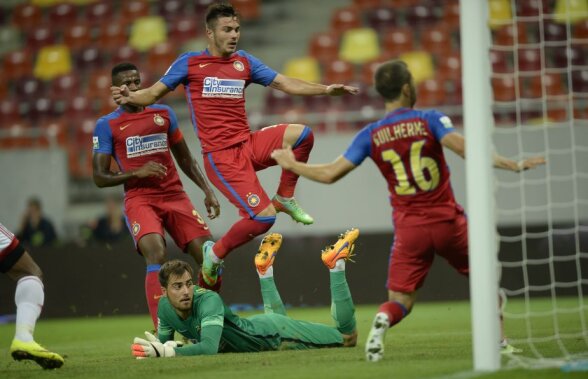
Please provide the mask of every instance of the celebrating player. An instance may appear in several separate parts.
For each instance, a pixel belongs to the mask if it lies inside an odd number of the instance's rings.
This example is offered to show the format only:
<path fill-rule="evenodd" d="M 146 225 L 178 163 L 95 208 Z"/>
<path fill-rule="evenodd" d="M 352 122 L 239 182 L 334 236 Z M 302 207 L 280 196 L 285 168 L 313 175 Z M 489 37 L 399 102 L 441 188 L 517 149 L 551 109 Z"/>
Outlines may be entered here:
<path fill-rule="evenodd" d="M 381 305 L 373 323 L 366 345 L 366 358 L 376 361 L 383 357 L 385 331 L 400 321 L 412 310 L 417 291 L 422 285 L 431 266 L 435 253 L 443 257 L 461 274 L 469 275 L 468 258 L 467 224 L 463 209 L 455 200 L 450 184 L 450 174 L 444 158 L 443 147 L 447 147 L 463 158 L 465 157 L 465 139 L 454 129 L 449 117 L 435 110 L 423 111 L 412 109 L 416 101 L 416 93 L 412 76 L 406 64 L 401 61 L 391 61 L 380 65 L 375 74 L 375 85 L 378 92 L 385 100 L 387 114 L 380 120 L 367 126 L 360 131 L 344 154 L 330 163 L 309 165 L 298 161 L 289 148 L 274 151 L 271 156 L 284 168 L 315 181 L 326 183 L 336 182 L 361 164 L 369 156 L 377 165 L 388 184 L 393 212 L 395 239 L 390 255 L 387 286 L 389 290 L 389 301 Z M 546 163 L 542 157 L 536 157 L 517 162 L 495 154 L 494 167 L 518 172 Z M 513 352 L 514 348 L 506 343 L 502 329 L 501 343 L 505 352 Z"/>
<path fill-rule="evenodd" d="M 352 229 L 341 236 L 335 244 L 328 247 L 322 252 L 322 260 L 330 271 L 330 283 L 332 302 L 331 308 L 336 327 L 303 321 L 294 320 L 286 316 L 286 312 L 273 278 L 273 263 L 282 241 L 282 236 L 276 233 L 268 235 L 262 240 L 259 251 L 255 258 L 255 265 L 259 276 L 265 313 L 244 318 L 235 315 L 223 302 L 217 293 L 193 286 L 191 268 L 186 262 L 175 260 L 167 262 L 162 266 L 159 276 L 164 296 L 160 302 L 158 314 L 159 320 L 158 339 L 146 331 L 147 340 L 136 337 L 131 349 L 135 357 L 169 357 L 187 355 L 199 355 L 232 352 L 255 352 L 271 350 L 298 349 L 308 349 L 328 347 L 351 347 L 356 345 L 357 336 L 354 306 L 345 275 L 345 261 L 352 256 L 354 243 L 360 232 L 356 229 Z M 173 339 L 175 331 L 196 343 L 180 347 Z"/>
<path fill-rule="evenodd" d="M 58 354 L 49 351 L 34 341 L 33 335 L 37 319 L 39 318 L 44 302 L 44 290 L 42 280 L 42 272 L 31 256 L 23 247 L 16 237 L 0 223 L 0 272 L 5 273 L 17 283 L 15 294 L 15 302 L 17 307 L 16 316 L 16 332 L 10 348 L 10 353 L 15 360 L 33 360 L 45 369 L 53 369 L 61 367 L 65 360 Z"/>
<path fill-rule="evenodd" d="M 298 124 L 284 124 L 274 125 L 252 133 L 249 127 L 245 110 L 245 89 L 251 82 L 274 88 L 293 95 L 330 95 L 357 94 L 357 88 L 341 84 L 323 85 L 287 77 L 272 70 L 255 57 L 242 50 L 236 51 L 240 33 L 239 16 L 230 4 L 214 3 L 208 9 L 206 15 L 206 32 L 209 43 L 207 50 L 183 54 L 174 62 L 159 82 L 141 91 L 130 91 L 126 85 L 111 87 L 114 100 L 119 104 L 133 104 L 145 106 L 153 103 L 181 84 L 185 86 L 187 100 L 190 108 L 195 129 L 201 142 L 205 169 L 210 180 L 238 210 L 242 219 L 235 223 L 226 234 L 215 243 L 210 242 L 204 245 L 204 261 L 202 269 L 205 281 L 212 286 L 216 280 L 218 270 L 223 259 L 235 248 L 268 231 L 276 220 L 276 212 L 285 212 L 298 222 L 311 225 L 314 219 L 301 208 L 293 197 L 298 175 L 288 171 L 282 172 L 276 196 L 270 200 L 257 178 L 256 171 L 275 165 L 270 155 L 273 150 L 284 145 L 291 145 L 298 160 L 307 162 L 314 140 L 310 127 Z"/>
<path fill-rule="evenodd" d="M 204 192 L 204 204 L 211 219 L 218 217 L 220 210 L 219 203 L 188 148 L 177 123 L 176 115 L 170 107 L 164 105 L 140 106 L 125 103 L 115 111 L 99 119 L 96 126 L 93 139 L 93 177 L 97 187 L 109 187 L 124 184 L 125 192 L 125 212 L 127 223 L 139 253 L 145 258 L 147 269 L 145 288 L 149 310 L 155 327 L 157 326 L 157 305 L 162 292 L 157 279 L 161 263 L 166 261 L 166 247 L 164 237 L 165 228 L 180 249 L 194 257 L 198 264 L 202 264 L 201 244 L 212 239 L 209 228 L 192 204 L 184 190 L 171 155 L 170 149 L 183 172 Z M 135 64 L 123 63 L 112 68 L 112 83 L 116 86 L 124 85 L 132 91 L 138 91 L 141 86 L 140 74 Z M 115 159 L 123 172 L 111 172 L 111 157 Z"/>

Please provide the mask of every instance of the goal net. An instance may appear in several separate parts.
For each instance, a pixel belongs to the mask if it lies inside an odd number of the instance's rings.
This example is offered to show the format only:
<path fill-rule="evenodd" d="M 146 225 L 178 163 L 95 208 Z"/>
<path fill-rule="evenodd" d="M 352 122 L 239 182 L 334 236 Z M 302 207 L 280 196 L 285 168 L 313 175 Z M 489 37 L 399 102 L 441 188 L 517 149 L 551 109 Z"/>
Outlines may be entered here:
<path fill-rule="evenodd" d="M 584 0 L 489 0 L 489 24 L 492 36 L 490 51 L 492 95 L 492 108 L 495 126 L 493 136 L 496 151 L 513 159 L 522 159 L 538 155 L 545 156 L 547 163 L 544 167 L 519 174 L 495 171 L 495 198 L 498 233 L 499 263 L 501 270 L 500 286 L 502 295 L 505 332 L 511 344 L 524 352 L 507 356 L 507 365 L 529 367 L 560 366 L 584 362 L 588 371 L 588 226 L 588 2 Z"/>

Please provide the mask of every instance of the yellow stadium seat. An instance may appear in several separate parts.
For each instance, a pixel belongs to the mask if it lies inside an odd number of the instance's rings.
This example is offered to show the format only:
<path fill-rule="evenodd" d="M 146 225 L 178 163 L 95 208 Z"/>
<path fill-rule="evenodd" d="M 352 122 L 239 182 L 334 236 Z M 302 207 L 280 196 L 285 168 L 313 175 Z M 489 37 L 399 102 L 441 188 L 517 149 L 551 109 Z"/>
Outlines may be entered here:
<path fill-rule="evenodd" d="M 35 77 L 44 80 L 50 80 L 61 75 L 68 74 L 72 68 L 70 49 L 64 45 L 50 45 L 42 48 L 38 53 L 33 72 Z"/>
<path fill-rule="evenodd" d="M 408 66 L 413 76 L 414 81 L 416 86 L 423 81 L 434 77 L 434 68 L 432 56 L 428 53 L 424 51 L 413 51 L 400 55 L 399 59 L 405 62 Z"/>
<path fill-rule="evenodd" d="M 375 59 L 380 56 L 380 51 L 378 37 L 376 31 L 371 28 L 355 28 L 345 32 L 342 38 L 341 47 L 339 54 L 339 58 L 346 61 L 357 64 L 362 64 Z"/>
<path fill-rule="evenodd" d="M 512 22 L 512 6 L 510 0 L 488 0 L 489 14 L 489 24 L 492 29 L 500 28 L 500 27 Z"/>
<path fill-rule="evenodd" d="M 59 3 L 63 2 L 63 0 L 31 0 L 30 3 L 37 6 L 42 7 L 46 7 L 58 4 Z"/>
<path fill-rule="evenodd" d="M 588 0 L 557 0 L 555 7 L 555 12 L 554 18 L 556 22 L 563 23 L 575 23 L 588 18 Z"/>
<path fill-rule="evenodd" d="M 132 25 L 129 44 L 138 51 L 143 52 L 148 50 L 152 47 L 167 40 L 167 33 L 165 20 L 161 17 L 157 16 L 151 16 L 147 17 L 143 17 L 136 19 Z"/>
<path fill-rule="evenodd" d="M 320 82 L 321 76 L 318 62 L 314 57 L 306 57 L 292 58 L 285 63 L 284 71 L 284 75 L 291 77 L 313 82 Z"/>

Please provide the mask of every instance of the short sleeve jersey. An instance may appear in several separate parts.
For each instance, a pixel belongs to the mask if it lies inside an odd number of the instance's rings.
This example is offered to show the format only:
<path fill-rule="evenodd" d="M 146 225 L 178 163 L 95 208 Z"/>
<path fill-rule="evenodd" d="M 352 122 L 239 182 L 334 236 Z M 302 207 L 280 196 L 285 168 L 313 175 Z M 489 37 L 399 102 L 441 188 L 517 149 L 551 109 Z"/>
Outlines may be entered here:
<path fill-rule="evenodd" d="M 170 67 L 160 81 L 173 91 L 178 85 L 183 84 L 191 113 L 192 122 L 201 144 L 204 153 L 223 149 L 244 141 L 249 137 L 250 131 L 245 108 L 245 89 L 251 83 L 255 83 L 265 86 L 270 85 L 278 74 L 257 58 L 240 49 L 229 57 L 216 57 L 209 54 L 208 50 L 197 52 L 191 52 L 181 55 Z"/>
<path fill-rule="evenodd" d="M 455 130 L 449 117 L 435 110 L 426 111 L 401 108 L 388 114 L 379 121 L 369 124 L 358 133 L 343 156 L 355 165 L 360 165 L 368 156 L 372 159 L 388 183 L 395 224 L 405 226 L 426 224 L 455 218 L 457 212 L 463 212 L 462 208 L 456 203 L 450 183 L 450 175 L 440 141 L 445 135 Z"/>
<path fill-rule="evenodd" d="M 120 168 L 124 172 L 140 168 L 149 161 L 159 162 L 167 167 L 167 175 L 163 178 L 150 177 L 130 180 L 125 183 L 125 196 L 129 198 L 138 195 L 160 194 L 164 192 L 168 194 L 182 192 L 183 188 L 171 154 L 169 150 L 170 146 L 180 141 L 183 137 L 178 125 L 176 115 L 170 107 L 163 105 L 153 105 L 146 107 L 143 111 L 135 113 L 127 112 L 120 108 L 98 120 L 93 134 L 93 152 L 98 153 L 109 154 L 115 159 Z"/>

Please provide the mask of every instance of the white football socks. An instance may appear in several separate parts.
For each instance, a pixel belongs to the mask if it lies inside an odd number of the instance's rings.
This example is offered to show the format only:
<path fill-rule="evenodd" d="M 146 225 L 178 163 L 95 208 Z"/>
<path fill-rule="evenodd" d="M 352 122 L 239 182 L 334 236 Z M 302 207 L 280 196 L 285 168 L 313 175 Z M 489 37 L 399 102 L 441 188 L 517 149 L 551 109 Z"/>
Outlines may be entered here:
<path fill-rule="evenodd" d="M 17 307 L 16 322 L 16 329 L 15 338 L 23 342 L 29 342 L 33 341 L 33 335 L 37 319 L 39 318 L 44 302 L 44 295 L 43 284 L 39 278 L 35 276 L 27 276 L 20 279 L 17 283 L 15 294 L 15 302 Z"/>
<path fill-rule="evenodd" d="M 329 269 L 330 272 L 336 272 L 345 271 L 345 263 L 346 263 L 344 259 L 341 259 L 337 260 L 333 269 Z"/>
<path fill-rule="evenodd" d="M 257 272 L 260 279 L 266 278 L 270 278 L 273 277 L 273 266 L 271 266 L 266 270 L 265 274 L 261 274 L 258 270 Z"/>
<path fill-rule="evenodd" d="M 210 250 L 211 256 L 211 261 L 212 259 L 213 263 L 218 264 L 222 262 L 222 259 L 217 256 L 214 252 L 214 245 Z"/>

